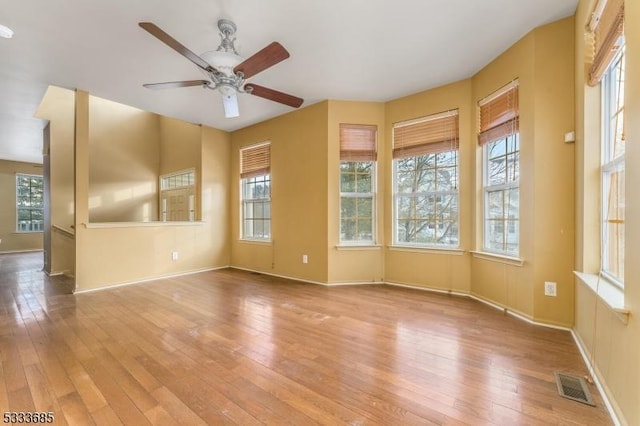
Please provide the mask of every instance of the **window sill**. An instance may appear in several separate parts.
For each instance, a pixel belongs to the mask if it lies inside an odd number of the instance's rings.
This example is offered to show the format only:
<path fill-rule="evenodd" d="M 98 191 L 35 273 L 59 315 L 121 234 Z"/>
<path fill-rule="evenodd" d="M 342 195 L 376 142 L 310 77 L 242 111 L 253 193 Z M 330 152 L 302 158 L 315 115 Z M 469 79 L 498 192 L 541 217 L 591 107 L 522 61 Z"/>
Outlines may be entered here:
<path fill-rule="evenodd" d="M 247 239 L 239 239 L 238 241 L 239 243 L 255 245 L 271 246 L 273 241 L 269 240 L 265 240 Z"/>
<path fill-rule="evenodd" d="M 463 255 L 465 251 L 461 249 L 457 248 L 427 246 L 400 245 L 389 245 L 388 248 L 392 251 L 416 252 L 423 253 L 444 254 L 455 255 Z"/>
<path fill-rule="evenodd" d="M 604 302 L 607 307 L 613 311 L 616 315 L 624 324 L 628 323 L 630 312 L 624 305 L 624 291 L 619 287 L 608 280 L 598 275 L 574 271 L 574 273 L 578 279 L 583 285 L 592 290 L 597 297 Z"/>
<path fill-rule="evenodd" d="M 480 259 L 511 265 L 515 266 L 522 267 L 524 263 L 524 259 L 494 253 L 478 251 L 471 251 L 473 257 Z"/>
<path fill-rule="evenodd" d="M 14 234 L 20 235 L 29 234 L 41 234 L 45 231 L 15 231 Z"/>
<path fill-rule="evenodd" d="M 341 251 L 346 251 L 355 250 L 353 251 L 362 250 L 378 250 L 382 247 L 381 245 L 373 244 L 340 244 L 335 246 L 336 250 Z"/>

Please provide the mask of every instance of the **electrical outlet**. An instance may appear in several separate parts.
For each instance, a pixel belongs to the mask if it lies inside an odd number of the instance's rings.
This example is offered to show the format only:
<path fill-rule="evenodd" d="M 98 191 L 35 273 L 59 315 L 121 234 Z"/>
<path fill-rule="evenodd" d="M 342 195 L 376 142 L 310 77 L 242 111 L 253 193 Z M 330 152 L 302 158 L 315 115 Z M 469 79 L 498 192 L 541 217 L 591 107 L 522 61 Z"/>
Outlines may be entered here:
<path fill-rule="evenodd" d="M 308 264 L 308 257 L 305 253 L 302 257 L 302 263 L 304 264 Z"/>
<path fill-rule="evenodd" d="M 173 251 L 171 257 L 173 261 L 177 261 L 179 257 L 179 255 L 177 251 Z"/>
<path fill-rule="evenodd" d="M 555 282 L 545 282 L 544 292 L 545 296 L 557 297 L 557 283 Z"/>

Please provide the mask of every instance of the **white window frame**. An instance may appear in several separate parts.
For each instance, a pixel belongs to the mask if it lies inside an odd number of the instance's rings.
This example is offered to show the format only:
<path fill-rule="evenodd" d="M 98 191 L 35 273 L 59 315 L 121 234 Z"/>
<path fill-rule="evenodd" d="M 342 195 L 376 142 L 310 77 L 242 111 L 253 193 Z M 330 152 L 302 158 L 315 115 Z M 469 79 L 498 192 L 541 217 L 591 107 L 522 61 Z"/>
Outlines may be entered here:
<path fill-rule="evenodd" d="M 489 182 L 489 147 L 498 142 L 506 144 L 504 157 L 507 162 L 510 155 L 517 154 L 518 162 L 518 170 L 520 170 L 520 144 L 519 131 L 512 134 L 492 141 L 483 145 L 483 205 L 484 209 L 483 214 L 483 251 L 489 253 L 497 254 L 512 257 L 518 257 L 520 250 L 520 205 L 519 201 L 520 191 L 520 171 L 518 174 L 518 180 L 509 182 L 507 178 L 505 183 L 491 185 Z M 502 192 L 503 196 L 514 190 L 518 190 L 518 195 L 517 216 L 516 220 L 518 225 L 515 230 L 517 249 L 514 251 L 507 250 L 508 243 L 505 239 L 503 242 L 503 249 L 499 250 L 495 248 L 489 247 L 489 232 L 488 225 L 489 221 L 498 221 L 498 219 L 489 219 L 489 198 L 491 193 L 498 192 Z M 503 228 L 503 236 L 507 234 L 504 230 L 508 228 L 509 223 L 514 221 L 514 217 L 509 217 L 505 209 L 501 220 Z M 509 151 L 509 138 L 517 137 L 517 150 Z M 508 173 L 508 169 L 504 173 Z"/>
<path fill-rule="evenodd" d="M 601 253 L 600 272 L 602 276 L 612 283 L 623 289 L 624 285 L 624 276 L 619 277 L 609 271 L 610 260 L 608 255 L 610 240 L 608 230 L 607 218 L 609 195 L 609 179 L 612 174 L 625 170 L 625 153 L 623 152 L 617 156 L 611 151 L 615 142 L 613 140 L 616 136 L 616 129 L 613 128 L 612 123 L 617 115 L 622 114 L 622 110 L 614 111 L 615 106 L 613 97 L 615 92 L 614 70 L 619 63 L 625 61 L 625 49 L 623 41 L 618 52 L 605 72 L 601 81 L 601 92 L 602 96 L 601 113 L 602 126 L 601 145 L 601 174 L 600 178 L 601 188 Z M 621 252 L 624 273 L 624 261 L 625 253 Z"/>
<path fill-rule="evenodd" d="M 372 160 L 373 161 L 340 161 L 340 183 L 339 181 L 340 200 L 339 239 L 340 245 L 371 245 L 375 244 L 376 238 L 376 199 L 377 187 L 376 182 L 377 170 L 377 162 Z M 345 198 L 365 199 L 367 198 L 371 199 L 371 238 L 367 239 L 343 239 L 342 224 L 344 219 L 343 215 L 342 204 Z M 371 163 L 371 192 L 342 192 L 342 163 Z M 359 221 L 360 216 L 356 214 L 356 222 Z"/>
<path fill-rule="evenodd" d="M 398 237 L 399 235 L 398 203 L 400 198 L 408 195 L 409 193 L 400 194 L 398 191 L 398 164 L 403 158 L 393 159 L 393 241 L 395 246 L 404 246 L 424 248 L 443 249 L 455 249 L 460 247 L 460 208 L 459 185 L 459 148 L 444 152 L 454 152 L 455 162 L 455 191 L 436 191 L 414 192 L 409 196 L 418 197 L 432 197 L 453 196 L 457 198 L 456 203 L 458 207 L 455 224 L 457 232 L 457 244 L 432 242 L 426 243 L 411 241 L 400 241 Z M 438 216 L 435 216 L 433 227 L 435 228 L 446 221 L 438 221 Z M 416 158 L 424 156 L 437 156 L 443 153 L 431 153 L 407 158 Z M 434 173 L 437 173 L 437 165 L 434 169 Z M 423 220 L 428 221 L 428 217 Z"/>
<path fill-rule="evenodd" d="M 43 195 L 44 196 L 44 178 L 42 175 L 38 175 L 22 173 L 16 173 L 15 185 L 14 189 L 16 198 L 15 200 L 16 212 L 16 233 L 38 233 L 44 231 L 44 198 L 42 207 L 29 207 L 19 206 L 18 196 L 19 198 L 18 189 L 18 183 L 20 178 L 26 177 L 30 179 L 35 178 L 40 179 L 42 183 Z M 34 227 L 33 219 L 32 218 L 27 230 L 22 228 L 21 228 L 19 216 L 21 210 L 36 211 L 41 211 L 43 216 L 43 220 L 35 230 Z"/>
<path fill-rule="evenodd" d="M 195 168 L 192 168 L 161 175 L 159 178 L 160 198 L 160 203 L 159 208 L 161 221 L 166 222 L 168 219 L 169 206 L 167 204 L 167 195 L 176 190 L 190 189 L 188 196 L 188 221 L 195 221 L 196 193 L 195 195 L 196 177 Z"/>
<path fill-rule="evenodd" d="M 239 231 L 240 239 L 246 241 L 271 242 L 272 235 L 271 204 L 271 189 L 272 183 L 270 169 L 270 155 L 271 141 L 263 142 L 244 147 L 240 149 L 241 171 L 243 166 L 242 164 L 243 152 L 248 151 L 255 150 L 265 146 L 269 147 L 268 166 L 269 170 L 263 170 L 268 173 L 257 174 L 239 179 L 240 211 L 239 213 L 240 219 L 239 223 L 240 227 Z M 264 194 L 254 197 L 247 197 L 249 191 L 248 186 L 256 183 L 260 181 L 267 184 L 268 190 L 268 194 Z M 253 217 L 248 217 L 246 213 L 250 211 L 250 207 L 255 212 L 253 207 L 262 204 L 262 216 Z M 262 221 L 263 231 L 266 224 L 269 231 L 256 235 L 256 229 L 255 225 L 258 221 Z M 251 232 L 246 231 L 251 228 Z M 265 217 L 265 211 L 268 212 Z M 251 224 L 250 228 L 247 226 Z"/>

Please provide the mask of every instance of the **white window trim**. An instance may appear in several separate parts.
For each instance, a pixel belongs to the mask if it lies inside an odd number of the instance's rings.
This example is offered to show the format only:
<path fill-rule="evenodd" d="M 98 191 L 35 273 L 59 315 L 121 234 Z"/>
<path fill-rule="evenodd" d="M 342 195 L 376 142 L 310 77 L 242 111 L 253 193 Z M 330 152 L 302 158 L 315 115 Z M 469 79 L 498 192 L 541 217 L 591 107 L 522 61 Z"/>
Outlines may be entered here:
<path fill-rule="evenodd" d="M 241 241 L 249 242 L 266 243 L 270 243 L 272 240 L 272 221 L 269 217 L 269 230 L 270 228 L 269 236 L 264 238 L 254 237 L 248 237 L 244 235 L 244 224 L 245 220 L 244 215 L 245 200 L 244 195 L 244 188 L 245 180 L 257 177 L 265 176 L 269 176 L 269 197 L 263 200 L 268 200 L 270 207 L 269 207 L 271 212 L 271 186 L 272 182 L 271 175 L 270 173 L 258 176 L 254 176 L 250 178 L 241 178 L 239 182 L 240 188 L 239 187 L 240 199 L 240 226 L 239 233 Z"/>
<path fill-rule="evenodd" d="M 456 223 L 458 228 L 458 244 L 454 245 L 448 244 L 434 244 L 424 243 L 400 242 L 397 239 L 397 226 L 398 222 L 397 217 L 398 196 L 397 187 L 397 163 L 399 159 L 392 159 L 392 187 L 393 195 L 392 218 L 393 223 L 392 226 L 392 243 L 389 247 L 401 249 L 424 249 L 425 251 L 452 250 L 456 250 L 461 247 L 460 238 L 460 199 L 459 182 L 457 182 L 457 191 L 429 192 L 413 193 L 416 195 L 458 195 L 458 214 Z M 456 160 L 456 171 L 459 181 L 459 149 L 457 149 Z"/>
<path fill-rule="evenodd" d="M 600 271 L 599 276 L 603 278 L 606 282 L 616 286 L 620 289 L 624 291 L 624 276 L 622 280 L 607 272 L 604 267 L 606 254 L 608 247 L 608 239 L 605 232 L 605 221 L 607 205 L 606 204 L 609 198 L 609 188 L 604 184 L 609 181 L 605 179 L 605 176 L 610 174 L 625 167 L 626 152 L 618 157 L 612 158 L 614 154 L 610 152 L 611 144 L 610 138 L 612 137 L 611 120 L 612 105 L 611 104 L 612 99 L 608 96 L 611 92 L 613 83 L 610 77 L 610 73 L 613 65 L 618 63 L 621 57 L 627 53 L 623 43 L 618 52 L 611 62 L 601 81 L 601 111 L 600 115 L 601 123 L 601 140 L 600 138 L 601 151 L 600 182 L 600 194 L 601 198 L 600 209 Z"/>
<path fill-rule="evenodd" d="M 375 246 L 377 241 L 377 216 L 376 212 L 377 208 L 377 161 L 372 160 L 370 161 L 340 161 L 340 163 L 357 162 L 372 162 L 372 168 L 371 178 L 372 182 L 372 193 L 359 193 L 355 192 L 347 193 L 340 192 L 341 179 L 338 183 L 339 187 L 338 236 L 338 247 L 366 247 Z M 342 208 L 342 198 L 363 198 L 371 196 L 372 202 L 372 236 L 371 240 L 342 240 L 341 233 L 341 226 L 342 218 L 341 214 Z M 341 177 L 341 171 L 339 173 Z"/>
<path fill-rule="evenodd" d="M 512 252 L 495 250 L 488 248 L 487 243 L 488 230 L 487 229 L 487 219 L 489 214 L 488 197 L 489 192 L 496 191 L 502 191 L 514 189 L 520 190 L 520 177 L 517 183 L 510 183 L 495 185 L 488 185 L 488 180 L 489 176 L 488 169 L 488 147 L 493 141 L 482 146 L 483 166 L 483 175 L 482 179 L 483 185 L 483 209 L 482 226 L 483 230 L 482 241 L 482 250 L 475 253 L 481 254 L 484 253 L 506 259 L 511 259 L 517 262 L 521 262 L 520 253 L 520 231 L 518 231 L 518 250 L 514 253 Z M 520 223 L 521 219 L 520 210 L 520 202 L 518 202 L 518 222 Z M 518 138 L 518 155 L 520 155 L 520 142 Z M 505 149 L 505 158 L 508 157 L 509 152 Z M 509 138 L 507 137 L 501 139 Z"/>
<path fill-rule="evenodd" d="M 44 216 L 44 204 L 42 209 L 38 208 L 27 208 L 18 206 L 18 177 L 35 177 L 43 179 L 43 191 L 44 189 L 44 177 L 41 175 L 26 173 L 16 173 L 15 176 L 14 188 L 15 200 L 15 209 L 16 214 L 15 221 L 15 229 L 17 234 L 30 234 L 43 233 L 45 229 L 41 230 L 23 230 L 19 229 L 19 210 L 23 209 L 36 210 L 43 210 L 43 218 Z"/>

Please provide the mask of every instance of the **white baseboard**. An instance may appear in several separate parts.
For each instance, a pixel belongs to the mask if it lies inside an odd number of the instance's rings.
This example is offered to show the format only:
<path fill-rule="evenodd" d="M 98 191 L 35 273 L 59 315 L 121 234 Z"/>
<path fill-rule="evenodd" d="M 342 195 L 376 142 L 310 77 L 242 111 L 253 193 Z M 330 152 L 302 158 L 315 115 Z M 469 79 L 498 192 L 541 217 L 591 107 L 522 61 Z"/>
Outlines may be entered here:
<path fill-rule="evenodd" d="M 88 289 L 78 290 L 74 290 L 73 294 L 80 294 L 112 289 L 122 287 L 133 285 L 140 284 L 152 281 L 173 278 L 184 276 L 216 270 L 228 268 L 230 266 L 227 265 L 223 266 L 192 270 L 171 274 L 162 275 L 154 277 L 150 277 L 138 280 L 124 282 Z"/>
<path fill-rule="evenodd" d="M 269 276 L 297 281 L 318 285 L 327 286 L 331 286 L 330 284 L 318 281 L 309 280 L 296 277 L 292 277 L 284 275 L 271 273 L 253 269 L 236 266 L 230 266 L 230 268 L 250 272 L 252 272 Z"/>
<path fill-rule="evenodd" d="M 15 254 L 26 253 L 43 252 L 43 249 L 29 249 L 25 250 L 0 251 L 0 254 Z"/>
<path fill-rule="evenodd" d="M 590 374 L 600 394 L 613 422 L 617 426 L 626 425 L 628 424 L 622 415 L 619 407 L 611 395 L 610 391 L 598 368 L 592 364 L 589 356 L 588 355 L 588 350 L 586 346 L 575 329 L 571 329 L 571 334 L 589 371 Z"/>

